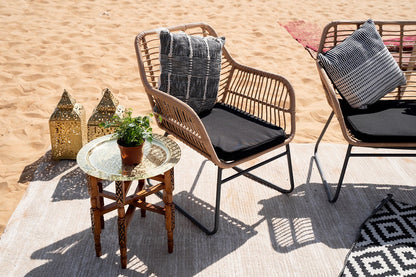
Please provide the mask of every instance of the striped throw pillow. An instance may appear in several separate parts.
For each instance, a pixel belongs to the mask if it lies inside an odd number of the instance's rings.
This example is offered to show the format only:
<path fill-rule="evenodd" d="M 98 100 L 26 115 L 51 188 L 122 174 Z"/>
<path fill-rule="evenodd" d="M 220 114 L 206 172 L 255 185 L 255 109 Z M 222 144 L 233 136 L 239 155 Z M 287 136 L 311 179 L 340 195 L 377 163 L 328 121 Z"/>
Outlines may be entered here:
<path fill-rule="evenodd" d="M 324 54 L 319 54 L 318 58 L 330 78 L 340 93 L 353 108 L 365 108 L 369 105 L 374 103 L 387 94 L 399 86 L 406 84 L 405 76 L 384 44 L 379 34 L 373 21 L 369 18 L 365 23 L 342 42 Z"/>
<path fill-rule="evenodd" d="M 199 114 L 206 112 L 211 110 L 215 104 L 218 92 L 220 77 L 222 52 L 222 48 L 225 42 L 225 38 L 203 37 L 190 35 L 183 33 L 171 33 L 167 29 L 160 31 L 160 53 L 161 73 L 159 83 L 159 89 L 185 102 Z"/>

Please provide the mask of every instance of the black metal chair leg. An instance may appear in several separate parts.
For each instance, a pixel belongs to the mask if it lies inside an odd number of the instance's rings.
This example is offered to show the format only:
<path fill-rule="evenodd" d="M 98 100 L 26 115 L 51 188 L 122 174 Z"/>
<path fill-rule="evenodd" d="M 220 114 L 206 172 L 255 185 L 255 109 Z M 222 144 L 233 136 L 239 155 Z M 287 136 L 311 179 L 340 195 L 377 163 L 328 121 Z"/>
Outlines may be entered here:
<path fill-rule="evenodd" d="M 210 230 L 204 225 L 186 211 L 179 206 L 175 203 L 175 209 L 181 213 L 186 217 L 199 228 L 208 235 L 212 235 L 216 233 L 218 229 L 219 222 L 220 206 L 221 191 L 222 177 L 222 168 L 218 168 L 217 178 L 216 197 L 216 201 L 214 213 L 214 225 L 212 229 Z"/>
<path fill-rule="evenodd" d="M 291 158 L 291 154 L 289 144 L 286 145 L 287 158 L 289 174 L 290 182 L 290 189 L 285 193 L 289 193 L 293 191 L 294 187 L 294 181 L 293 170 Z"/>
<path fill-rule="evenodd" d="M 310 180 L 312 172 L 313 166 L 314 161 L 317 165 L 318 170 L 324 182 L 326 182 L 324 180 L 323 173 L 319 164 L 319 162 L 317 154 L 320 143 L 325 133 L 331 122 L 334 115 L 334 112 L 332 111 L 319 137 L 318 138 L 316 145 L 315 143 L 314 153 L 312 157 L 311 158 L 308 174 L 306 183 L 308 184 Z"/>
<path fill-rule="evenodd" d="M 332 194 L 328 183 L 325 179 L 324 184 L 329 202 L 331 203 L 335 203 L 337 200 L 342 187 L 343 178 L 344 178 L 346 170 L 350 156 L 352 147 L 352 145 L 349 145 L 347 151 L 344 161 L 343 167 L 342 169 L 335 193 L 336 194 Z"/>
<path fill-rule="evenodd" d="M 348 147 L 343 166 L 341 171 L 339 180 L 334 194 L 333 194 L 325 176 L 318 158 L 318 151 L 319 145 L 334 115 L 332 111 L 318 139 L 314 150 L 314 154 L 311 158 L 310 166 L 307 179 L 307 183 L 309 183 L 312 171 L 314 161 L 316 165 L 324 186 L 328 199 L 329 203 L 335 203 L 337 200 L 342 187 L 343 178 L 344 178 L 349 159 L 351 156 L 352 145 L 348 145 Z"/>
<path fill-rule="evenodd" d="M 334 115 L 334 111 L 332 111 L 322 131 L 318 139 L 314 149 L 314 155 L 316 155 L 317 154 L 319 145 L 330 124 L 332 120 Z"/>

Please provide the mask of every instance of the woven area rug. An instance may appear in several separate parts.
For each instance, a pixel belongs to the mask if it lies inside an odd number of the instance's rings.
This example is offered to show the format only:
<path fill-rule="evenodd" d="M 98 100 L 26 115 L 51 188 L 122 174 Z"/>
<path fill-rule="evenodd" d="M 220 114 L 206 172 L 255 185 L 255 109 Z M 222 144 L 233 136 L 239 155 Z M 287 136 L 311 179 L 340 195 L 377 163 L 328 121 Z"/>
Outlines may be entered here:
<path fill-rule="evenodd" d="M 361 226 L 359 235 L 347 257 L 345 265 L 340 275 L 343 276 L 416 276 L 416 207 L 402 202 L 395 201 L 390 193 L 373 212 L 371 216 Z"/>

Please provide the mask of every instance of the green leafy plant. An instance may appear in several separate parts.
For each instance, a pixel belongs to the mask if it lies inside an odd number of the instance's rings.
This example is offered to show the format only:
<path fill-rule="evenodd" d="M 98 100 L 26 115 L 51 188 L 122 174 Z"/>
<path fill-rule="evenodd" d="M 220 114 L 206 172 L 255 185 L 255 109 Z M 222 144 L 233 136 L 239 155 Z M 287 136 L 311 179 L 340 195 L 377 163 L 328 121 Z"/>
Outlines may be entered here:
<path fill-rule="evenodd" d="M 98 126 L 106 128 L 112 127 L 116 127 L 115 129 L 114 136 L 116 137 L 119 144 L 126 147 L 138 146 L 144 143 L 146 140 L 150 142 L 153 140 L 153 136 L 151 124 L 151 119 L 154 115 L 151 113 L 145 116 L 133 117 L 131 108 L 126 113 L 124 117 L 120 117 L 116 114 L 113 118 L 114 122 L 103 122 Z"/>

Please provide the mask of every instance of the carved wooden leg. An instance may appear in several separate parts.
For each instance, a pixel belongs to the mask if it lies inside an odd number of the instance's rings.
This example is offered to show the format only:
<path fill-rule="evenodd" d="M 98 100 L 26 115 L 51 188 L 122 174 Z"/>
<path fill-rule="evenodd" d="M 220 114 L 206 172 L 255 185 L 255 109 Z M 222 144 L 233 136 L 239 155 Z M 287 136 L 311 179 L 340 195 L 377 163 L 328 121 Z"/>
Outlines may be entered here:
<path fill-rule="evenodd" d="M 124 205 L 125 201 L 125 195 L 124 182 L 120 181 L 116 181 L 116 193 L 117 197 L 118 217 L 118 226 L 119 240 L 121 260 L 121 266 L 122 268 L 126 268 L 127 264 L 127 246 L 126 248 L 127 238 L 126 234 L 127 232 L 127 227 L 126 222 Z"/>
<path fill-rule="evenodd" d="M 138 187 L 139 185 L 139 189 L 140 191 L 143 190 L 144 184 L 145 184 L 145 180 L 144 179 L 142 180 L 137 181 L 139 182 Z M 145 217 L 146 215 L 146 211 L 145 209 L 141 209 L 141 217 Z M 146 200 L 146 198 L 143 198 L 142 201 L 145 202 Z"/>
<path fill-rule="evenodd" d="M 174 212 L 175 212 L 172 193 L 174 188 L 174 170 L 172 169 L 164 173 L 164 180 L 165 188 L 163 192 L 163 199 L 165 206 L 165 223 L 167 232 L 168 242 L 168 252 L 171 253 L 173 252 L 173 230 L 175 226 L 175 216 Z"/>
<path fill-rule="evenodd" d="M 101 180 L 97 182 L 98 186 L 98 190 L 100 194 L 101 193 L 103 192 L 103 185 Z M 99 196 L 99 208 L 101 209 L 104 205 L 104 198 L 103 196 Z M 104 217 L 105 216 L 101 215 L 100 220 L 101 225 L 101 229 L 104 229 Z"/>
<path fill-rule="evenodd" d="M 101 215 L 99 207 L 99 202 L 98 193 L 99 191 L 98 186 L 98 182 L 97 178 L 90 176 L 88 176 L 88 190 L 90 193 L 90 197 L 91 207 L 90 211 L 91 217 L 92 231 L 94 236 L 96 256 L 99 257 L 101 256 L 101 245 L 100 241 L 101 225 Z"/>

